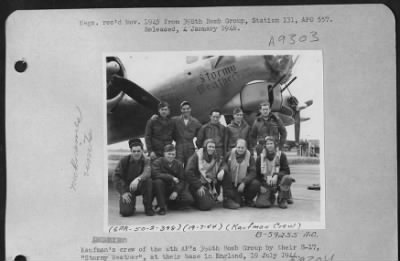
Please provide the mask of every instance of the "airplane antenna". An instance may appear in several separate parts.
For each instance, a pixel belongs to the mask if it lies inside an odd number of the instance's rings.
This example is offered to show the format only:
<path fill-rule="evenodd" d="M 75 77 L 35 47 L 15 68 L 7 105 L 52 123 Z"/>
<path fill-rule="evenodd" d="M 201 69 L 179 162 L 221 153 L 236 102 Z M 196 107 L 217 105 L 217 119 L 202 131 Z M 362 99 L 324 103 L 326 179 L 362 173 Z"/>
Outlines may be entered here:
<path fill-rule="evenodd" d="M 297 55 L 293 63 L 293 68 L 295 64 L 296 64 L 298 59 L 299 59 L 300 55 Z"/>
<path fill-rule="evenodd" d="M 214 66 L 214 68 L 218 68 L 217 67 L 224 56 L 219 56 Z"/>
<path fill-rule="evenodd" d="M 286 85 L 281 91 L 282 94 L 297 78 L 297 76 L 296 76 L 287 84 Z M 292 95 L 289 89 L 288 90 L 289 92 L 291 96 L 292 96 Z"/>
<path fill-rule="evenodd" d="M 290 89 L 288 89 L 288 91 L 291 97 L 292 96 L 293 96 L 290 91 Z"/>
<path fill-rule="evenodd" d="M 287 75 L 285 74 L 283 75 L 282 76 L 271 88 L 272 91 L 276 86 L 278 86 L 278 83 L 279 85 L 282 81 Z"/>

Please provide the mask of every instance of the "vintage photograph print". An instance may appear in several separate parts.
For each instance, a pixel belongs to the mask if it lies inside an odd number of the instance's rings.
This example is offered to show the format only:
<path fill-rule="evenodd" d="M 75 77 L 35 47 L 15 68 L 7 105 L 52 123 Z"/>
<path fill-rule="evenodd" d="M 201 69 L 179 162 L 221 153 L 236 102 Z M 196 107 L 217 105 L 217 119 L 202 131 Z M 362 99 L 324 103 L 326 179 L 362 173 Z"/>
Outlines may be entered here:
<path fill-rule="evenodd" d="M 249 230 L 267 224 L 270 229 L 305 228 L 325 228 L 325 205 L 323 93 L 323 59 L 321 50 L 307 51 L 264 51 L 228 51 L 127 53 L 106 53 L 103 58 L 106 89 L 107 123 L 107 157 L 108 171 L 105 175 L 107 197 L 105 201 L 106 226 L 150 226 L 170 224 L 238 224 Z"/>

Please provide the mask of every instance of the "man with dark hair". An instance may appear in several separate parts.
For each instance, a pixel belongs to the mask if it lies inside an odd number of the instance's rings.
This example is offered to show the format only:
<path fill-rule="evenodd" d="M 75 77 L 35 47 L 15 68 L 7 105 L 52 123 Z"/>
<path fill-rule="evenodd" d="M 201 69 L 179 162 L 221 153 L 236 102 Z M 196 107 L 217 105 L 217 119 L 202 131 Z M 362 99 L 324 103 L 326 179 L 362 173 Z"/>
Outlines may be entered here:
<path fill-rule="evenodd" d="M 154 212 L 152 208 L 152 185 L 150 164 L 150 160 L 143 155 L 143 145 L 140 139 L 129 140 L 129 146 L 132 154 L 126 156 L 121 159 L 116 168 L 113 177 L 113 182 L 117 190 L 120 194 L 119 207 L 120 205 L 120 214 L 124 217 L 133 215 L 135 212 L 136 200 L 136 196 L 141 195 L 143 196 L 143 203 L 145 210 L 145 214 L 149 216 L 153 216 Z"/>
<path fill-rule="evenodd" d="M 175 159 L 176 155 L 176 151 L 174 145 L 170 144 L 164 147 L 164 156 L 156 159 L 152 164 L 152 170 L 151 170 L 153 182 L 153 189 L 156 196 L 159 208 L 158 214 L 165 216 L 168 203 L 168 208 L 173 209 L 185 208 L 191 205 L 194 201 L 192 196 L 185 185 L 184 176 L 184 171 L 182 163 Z"/>
<path fill-rule="evenodd" d="M 255 159 L 247 148 L 247 142 L 243 139 L 239 138 L 236 143 L 236 146 L 227 154 L 226 159 L 225 171 L 223 179 L 223 187 L 224 197 L 232 199 L 236 203 L 241 205 L 239 206 L 249 206 L 253 208 L 254 204 L 253 200 L 260 190 L 260 183 L 256 177 L 256 166 Z"/>
<path fill-rule="evenodd" d="M 209 210 L 214 207 L 216 194 L 215 187 L 217 179 L 221 180 L 224 172 L 223 168 L 224 168 L 223 162 L 220 157 L 215 154 L 215 141 L 212 139 L 208 139 L 204 141 L 204 145 L 195 153 L 190 157 L 185 169 L 185 173 L 186 179 L 189 184 L 189 189 L 195 201 L 195 206 L 201 210 Z"/>
<path fill-rule="evenodd" d="M 290 175 L 290 170 L 286 156 L 284 152 L 276 150 L 276 145 L 274 137 L 268 135 L 265 139 L 265 146 L 262 152 L 256 161 L 257 173 L 258 178 L 261 183 L 260 193 L 259 194 L 256 201 L 256 207 L 263 208 L 267 208 L 275 204 L 275 195 L 278 191 L 278 204 L 280 208 L 287 208 L 287 201 L 290 196 L 290 187 L 294 180 Z"/>
<path fill-rule="evenodd" d="M 233 111 L 233 119 L 230 124 L 226 127 L 225 144 L 225 151 L 228 152 L 232 149 L 236 147 L 236 143 L 238 139 L 244 139 L 248 145 L 249 143 L 250 126 L 247 123 L 243 118 L 243 112 L 241 108 L 235 108 Z"/>
<path fill-rule="evenodd" d="M 216 152 L 218 157 L 224 157 L 225 153 L 224 149 L 225 135 L 225 128 L 219 121 L 221 116 L 221 112 L 217 109 L 213 109 L 210 113 L 210 121 L 201 127 L 198 133 L 196 143 L 197 147 L 200 148 L 202 147 L 205 140 L 210 139 L 214 139 Z"/>
<path fill-rule="evenodd" d="M 260 116 L 256 118 L 251 129 L 250 134 L 251 146 L 252 150 L 256 150 L 258 156 L 260 154 L 264 144 L 265 144 L 265 137 L 270 136 L 274 137 L 277 142 L 279 142 L 279 149 L 282 149 L 287 137 L 287 132 L 285 127 L 283 123 L 279 117 L 271 112 L 270 104 L 268 102 L 260 103 Z"/>
<path fill-rule="evenodd" d="M 176 143 L 176 158 L 181 161 L 185 166 L 190 156 L 192 156 L 195 151 L 194 141 L 194 137 L 196 137 L 198 132 L 201 127 L 201 123 L 195 118 L 191 116 L 191 104 L 187 101 L 183 101 L 180 105 L 181 111 L 181 115 L 173 117 L 172 119 L 174 122 L 175 126 L 173 134 L 173 137 Z"/>
<path fill-rule="evenodd" d="M 159 113 L 158 117 L 153 117 L 149 119 L 146 125 L 145 132 L 145 139 L 146 145 L 149 155 L 152 160 L 158 157 L 162 157 L 163 155 L 164 146 L 172 143 L 172 136 L 174 127 L 174 123 L 169 117 L 170 111 L 168 102 L 160 102 L 158 107 Z"/>

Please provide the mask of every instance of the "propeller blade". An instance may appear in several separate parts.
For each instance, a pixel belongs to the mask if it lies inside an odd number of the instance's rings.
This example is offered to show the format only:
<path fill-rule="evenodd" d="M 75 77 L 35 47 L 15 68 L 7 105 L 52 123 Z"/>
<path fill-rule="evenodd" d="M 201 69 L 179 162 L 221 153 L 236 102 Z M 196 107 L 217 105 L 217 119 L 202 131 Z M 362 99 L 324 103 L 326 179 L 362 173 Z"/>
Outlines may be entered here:
<path fill-rule="evenodd" d="M 158 111 L 158 105 L 160 102 L 157 98 L 152 95 L 138 85 L 131 81 L 125 78 L 115 75 L 114 74 L 112 81 L 113 88 L 114 87 L 119 89 L 122 91 L 130 97 L 145 107 L 148 108 L 153 111 L 156 112 Z"/>
<path fill-rule="evenodd" d="M 300 103 L 297 107 L 296 110 L 299 111 L 304 109 L 312 105 L 313 104 L 313 100 L 309 100 L 305 102 L 300 105 Z"/>
<path fill-rule="evenodd" d="M 288 116 L 292 116 L 294 114 L 292 109 L 284 105 L 283 105 L 280 112 L 281 113 Z"/>
<path fill-rule="evenodd" d="M 299 144 L 300 132 L 300 124 L 301 120 L 300 113 L 301 112 L 297 111 L 294 116 L 295 124 L 294 128 L 295 132 L 295 140 L 297 144 Z"/>
<path fill-rule="evenodd" d="M 308 107 L 312 105 L 313 104 L 313 100 L 309 100 L 304 102 L 307 106 Z"/>
<path fill-rule="evenodd" d="M 304 105 L 302 106 L 298 106 L 296 107 L 296 111 L 300 111 L 308 107 Z"/>

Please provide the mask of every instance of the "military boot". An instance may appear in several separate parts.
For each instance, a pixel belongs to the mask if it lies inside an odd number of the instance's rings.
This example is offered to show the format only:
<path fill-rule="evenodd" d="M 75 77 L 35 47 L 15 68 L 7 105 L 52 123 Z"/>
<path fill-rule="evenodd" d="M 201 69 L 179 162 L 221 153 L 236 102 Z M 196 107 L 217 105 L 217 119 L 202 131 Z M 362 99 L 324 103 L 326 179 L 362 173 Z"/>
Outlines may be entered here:
<path fill-rule="evenodd" d="M 295 181 L 293 178 L 288 175 L 284 175 L 286 176 L 283 176 L 281 181 L 279 185 L 278 203 L 279 207 L 284 209 L 287 208 L 287 201 L 290 197 L 290 188 L 291 184 Z"/>
<path fill-rule="evenodd" d="M 264 193 L 259 193 L 256 200 L 255 205 L 256 208 L 267 208 L 271 207 L 271 200 L 270 202 L 271 195 L 271 191 L 270 189 L 266 189 L 268 190 Z"/>
<path fill-rule="evenodd" d="M 294 203 L 292 195 L 291 190 L 289 190 L 289 198 L 287 200 L 288 205 L 289 204 L 293 204 Z"/>
<path fill-rule="evenodd" d="M 279 203 L 279 207 L 283 209 L 286 209 L 288 207 L 287 204 L 287 200 L 285 199 L 281 199 Z"/>
<path fill-rule="evenodd" d="M 253 200 L 251 199 L 244 199 L 244 201 L 242 201 L 244 206 L 251 207 L 255 207 L 255 204 Z"/>
<path fill-rule="evenodd" d="M 154 216 L 155 214 L 154 210 L 151 208 L 146 208 L 145 210 L 145 214 L 148 216 Z"/>
<path fill-rule="evenodd" d="M 229 209 L 236 209 L 240 208 L 240 204 L 237 203 L 233 200 L 229 198 L 225 198 L 223 201 L 223 207 Z"/>

